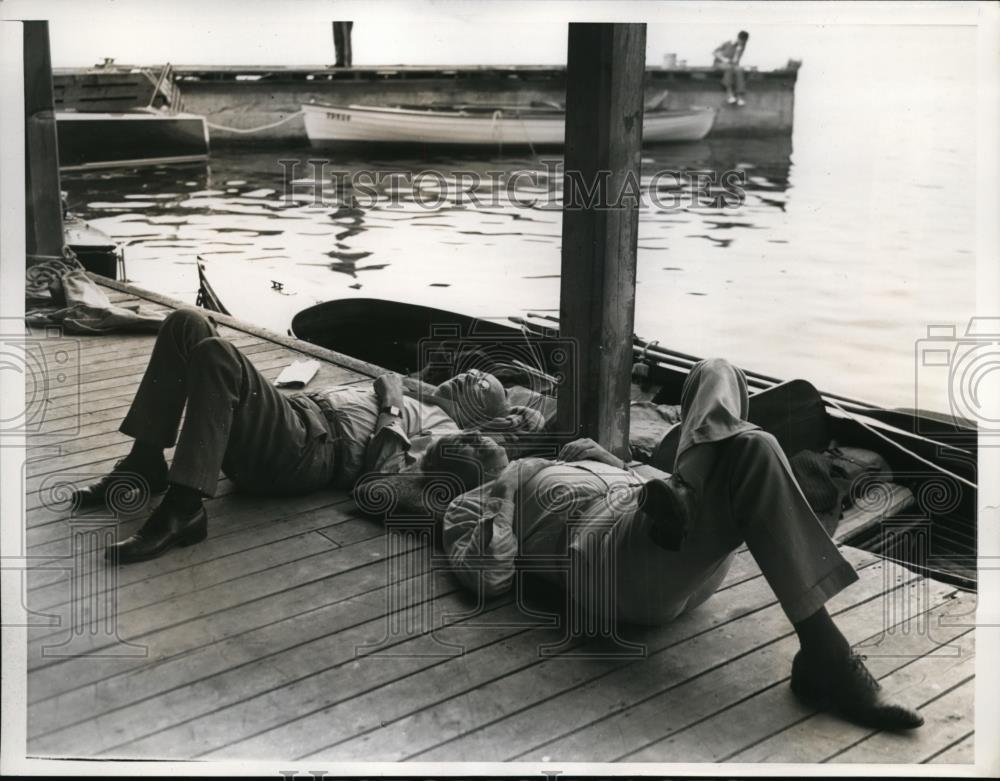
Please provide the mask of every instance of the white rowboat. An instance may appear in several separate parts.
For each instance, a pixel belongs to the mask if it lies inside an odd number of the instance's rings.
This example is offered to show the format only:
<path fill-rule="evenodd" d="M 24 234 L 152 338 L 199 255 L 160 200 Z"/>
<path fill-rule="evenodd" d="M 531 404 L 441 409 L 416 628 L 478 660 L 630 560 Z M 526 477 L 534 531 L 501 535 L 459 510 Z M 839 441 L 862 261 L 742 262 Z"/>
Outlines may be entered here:
<path fill-rule="evenodd" d="M 313 145 L 341 142 L 367 142 L 409 144 L 492 145 L 536 145 L 561 146 L 564 142 L 565 112 L 551 108 L 515 108 L 465 107 L 457 109 L 419 109 L 352 105 L 342 106 L 307 104 L 302 106 L 307 135 Z M 681 110 L 651 110 L 644 114 L 643 143 L 699 141 L 709 133 L 715 118 L 715 109 L 694 107 Z"/>

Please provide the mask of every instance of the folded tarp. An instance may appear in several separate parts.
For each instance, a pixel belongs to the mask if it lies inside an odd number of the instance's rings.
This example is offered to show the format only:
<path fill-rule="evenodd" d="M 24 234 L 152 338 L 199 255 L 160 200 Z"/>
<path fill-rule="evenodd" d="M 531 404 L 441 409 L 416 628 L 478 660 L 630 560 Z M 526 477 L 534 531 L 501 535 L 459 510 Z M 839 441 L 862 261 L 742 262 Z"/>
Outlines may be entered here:
<path fill-rule="evenodd" d="M 36 295 L 29 297 L 26 321 L 31 326 L 59 326 L 69 333 L 94 334 L 129 331 L 156 332 L 163 319 L 161 315 L 143 310 L 137 305 L 126 307 L 113 304 L 101 288 L 82 269 L 70 269 L 47 279 L 50 304 L 38 306 L 31 303 L 42 298 Z M 40 287 L 41 279 L 36 279 L 35 288 Z"/>

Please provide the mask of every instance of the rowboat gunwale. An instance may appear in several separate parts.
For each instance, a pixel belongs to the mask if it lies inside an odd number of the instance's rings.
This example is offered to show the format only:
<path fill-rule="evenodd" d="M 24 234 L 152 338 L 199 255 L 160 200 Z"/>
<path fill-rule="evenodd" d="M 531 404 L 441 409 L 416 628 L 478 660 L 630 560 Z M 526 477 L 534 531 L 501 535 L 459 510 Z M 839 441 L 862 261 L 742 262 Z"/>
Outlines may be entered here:
<path fill-rule="evenodd" d="M 393 106 L 339 105 L 320 103 L 302 104 L 303 117 L 307 135 L 313 145 L 333 143 L 403 143 L 457 145 L 489 145 L 493 144 L 563 146 L 565 130 L 565 112 L 553 108 L 528 106 L 521 109 L 497 108 L 491 113 L 488 107 L 467 107 L 451 110 L 443 107 L 407 108 Z M 655 109 L 645 112 L 643 123 L 644 142 L 649 143 L 693 142 L 701 140 L 710 132 L 716 117 L 715 109 L 708 107 L 692 107 L 684 109 Z"/>

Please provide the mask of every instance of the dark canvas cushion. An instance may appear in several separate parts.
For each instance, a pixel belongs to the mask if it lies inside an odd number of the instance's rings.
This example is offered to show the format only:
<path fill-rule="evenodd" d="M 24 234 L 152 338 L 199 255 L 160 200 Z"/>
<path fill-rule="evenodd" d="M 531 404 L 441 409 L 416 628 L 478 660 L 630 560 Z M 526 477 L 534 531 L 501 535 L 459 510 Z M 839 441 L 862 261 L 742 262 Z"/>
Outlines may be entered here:
<path fill-rule="evenodd" d="M 849 484 L 841 478 L 833 476 L 833 462 L 827 454 L 809 450 L 802 450 L 789 459 L 794 476 L 810 506 L 832 535 L 841 516 Z"/>
<path fill-rule="evenodd" d="M 791 467 L 798 483 L 811 507 L 832 535 L 844 509 L 853 501 L 852 488 L 859 479 L 875 479 L 891 482 L 892 472 L 884 458 L 874 451 L 858 448 L 844 447 L 833 444 L 822 452 L 803 450 L 795 454 L 790 460 Z"/>

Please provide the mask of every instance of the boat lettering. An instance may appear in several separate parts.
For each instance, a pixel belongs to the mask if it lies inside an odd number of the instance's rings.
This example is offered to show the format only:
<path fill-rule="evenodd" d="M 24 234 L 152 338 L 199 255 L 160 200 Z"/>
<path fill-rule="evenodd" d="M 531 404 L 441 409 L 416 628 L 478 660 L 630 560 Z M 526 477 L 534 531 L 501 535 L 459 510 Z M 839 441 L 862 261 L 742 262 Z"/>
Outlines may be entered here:
<path fill-rule="evenodd" d="M 326 112 L 326 118 L 329 119 L 341 121 L 350 121 L 351 117 L 347 114 L 336 112 Z"/>

